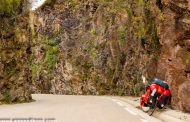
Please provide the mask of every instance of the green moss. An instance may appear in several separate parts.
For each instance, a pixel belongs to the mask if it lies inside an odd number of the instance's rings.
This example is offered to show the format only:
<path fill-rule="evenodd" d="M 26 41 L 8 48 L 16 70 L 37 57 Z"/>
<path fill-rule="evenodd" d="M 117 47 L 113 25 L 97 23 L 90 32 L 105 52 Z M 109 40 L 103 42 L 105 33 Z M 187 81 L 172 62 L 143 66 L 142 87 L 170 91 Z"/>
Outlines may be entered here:
<path fill-rule="evenodd" d="M 160 44 L 159 39 L 157 33 L 157 28 L 155 23 L 153 23 L 153 25 L 151 27 L 151 31 L 152 41 L 152 45 L 151 43 L 152 48 L 156 49 L 156 51 L 159 51 L 160 49 Z"/>
<path fill-rule="evenodd" d="M 140 26 L 138 30 L 138 37 L 141 38 L 145 37 L 147 30 L 146 32 L 146 27 L 144 22 L 141 22 Z"/>
<path fill-rule="evenodd" d="M 107 6 L 107 10 L 111 13 L 116 13 L 125 12 L 127 7 L 125 3 L 127 2 L 124 0 L 113 0 L 115 1 L 111 0 L 98 0 L 98 4 L 101 5 Z"/>
<path fill-rule="evenodd" d="M 164 22 L 165 18 L 163 13 L 161 12 L 160 11 L 159 18 L 161 22 Z"/>
<path fill-rule="evenodd" d="M 0 7 L 0 13 L 3 12 L 7 13 L 11 13 L 15 11 L 14 10 L 20 5 L 21 0 L 1 0 Z"/>
<path fill-rule="evenodd" d="M 14 75 L 19 72 L 18 71 L 17 69 L 16 71 L 16 60 L 14 59 L 11 60 L 5 63 L 5 71 L 10 75 Z"/>
<path fill-rule="evenodd" d="M 92 77 L 93 81 L 97 83 L 98 82 L 100 81 L 100 76 L 98 74 L 94 74 Z"/>
<path fill-rule="evenodd" d="M 97 0 L 101 3 L 105 3 L 112 2 L 112 0 Z"/>
<path fill-rule="evenodd" d="M 89 32 L 93 35 L 96 35 L 96 29 L 93 29 Z"/>
<path fill-rule="evenodd" d="M 126 41 L 126 32 L 124 31 L 118 31 L 119 43 L 121 49 L 123 49 L 125 47 Z"/>
<path fill-rule="evenodd" d="M 32 64 L 31 68 L 32 74 L 32 79 L 34 83 L 34 78 L 39 75 L 40 70 L 41 72 L 42 64 Z"/>
<path fill-rule="evenodd" d="M 96 48 L 92 48 L 91 51 L 91 55 L 94 61 L 95 60 L 98 58 L 98 52 Z"/>
<path fill-rule="evenodd" d="M 48 72 L 49 70 L 51 72 L 54 68 L 55 65 L 57 61 L 57 55 L 59 51 L 59 50 L 58 46 L 47 46 L 47 48 L 45 58 L 45 63 L 48 68 Z"/>
<path fill-rule="evenodd" d="M 116 91 L 117 91 L 116 95 L 123 96 L 125 95 L 125 89 L 121 88 L 117 88 Z"/>
<path fill-rule="evenodd" d="M 11 104 L 12 103 L 12 99 L 9 91 L 6 91 L 4 95 L 4 100 L 2 101 L 6 104 Z"/>
<path fill-rule="evenodd" d="M 93 66 L 93 65 L 94 64 L 87 62 L 82 65 L 85 70 L 89 71 Z"/>
<path fill-rule="evenodd" d="M 45 52 L 44 59 L 45 60 L 38 60 L 37 63 L 33 64 L 30 64 L 30 68 L 32 72 L 32 77 L 34 83 L 35 78 L 43 71 L 47 71 L 47 77 L 50 77 L 51 76 L 57 62 L 58 62 L 59 54 L 60 51 L 58 42 L 55 41 L 55 39 L 49 38 L 46 36 L 41 36 L 41 45 L 38 46 L 40 46 L 42 51 L 43 51 L 44 54 Z M 35 58 L 33 54 L 33 57 L 31 57 L 31 61 L 32 60 Z"/>
<path fill-rule="evenodd" d="M 138 96 L 141 90 L 140 90 L 139 86 L 135 85 L 134 86 L 132 89 L 132 95 L 137 96 Z"/>
<path fill-rule="evenodd" d="M 44 63 L 45 63 L 45 67 L 46 65 L 48 70 L 50 72 L 52 72 L 52 71 L 54 68 L 58 58 L 59 49 L 59 45 L 54 41 L 56 40 L 54 40 L 48 39 L 50 40 L 46 40 L 48 41 L 46 45 L 45 43 L 45 47 L 46 53 Z"/>
<path fill-rule="evenodd" d="M 105 76 L 108 81 L 111 81 L 113 77 L 114 73 L 115 70 L 108 66 L 107 67 L 105 72 Z"/>
<path fill-rule="evenodd" d="M 32 65 L 32 69 L 31 67 L 32 71 L 32 77 L 35 77 L 37 73 L 38 69 L 38 65 L 34 65 L 36 64 Z"/>
<path fill-rule="evenodd" d="M 146 3 L 146 6 L 144 11 L 145 17 L 145 23 L 146 33 L 144 33 L 148 36 L 151 36 L 151 42 L 147 42 L 150 44 L 148 45 L 150 49 L 151 49 L 153 53 L 161 51 L 160 50 L 160 43 L 159 38 L 157 32 L 157 27 L 155 22 L 153 18 L 150 10 L 150 6 L 149 3 Z"/>
<path fill-rule="evenodd" d="M 190 52 L 189 52 L 185 54 L 182 60 L 183 62 L 183 64 L 187 64 L 190 63 Z"/>
<path fill-rule="evenodd" d="M 128 20 L 130 24 L 133 16 L 132 9 L 130 7 L 127 9 L 128 19 Z"/>

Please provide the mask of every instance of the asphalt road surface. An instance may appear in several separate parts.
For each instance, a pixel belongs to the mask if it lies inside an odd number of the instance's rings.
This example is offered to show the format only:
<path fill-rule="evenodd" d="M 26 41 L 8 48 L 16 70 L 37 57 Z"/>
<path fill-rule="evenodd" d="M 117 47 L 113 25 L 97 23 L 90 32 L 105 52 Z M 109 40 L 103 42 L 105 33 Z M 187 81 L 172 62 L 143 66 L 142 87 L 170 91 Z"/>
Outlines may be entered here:
<path fill-rule="evenodd" d="M 49 122 L 160 122 L 160 120 L 150 116 L 138 109 L 125 102 L 113 97 L 103 96 L 76 96 L 54 95 L 50 95 L 38 94 L 34 95 L 33 94 L 33 99 L 37 100 L 34 102 L 21 104 L 7 105 L 1 105 L 0 108 L 0 120 L 5 118 L 10 119 L 26 119 L 30 118 L 37 119 L 48 119 L 52 121 L 46 121 Z"/>

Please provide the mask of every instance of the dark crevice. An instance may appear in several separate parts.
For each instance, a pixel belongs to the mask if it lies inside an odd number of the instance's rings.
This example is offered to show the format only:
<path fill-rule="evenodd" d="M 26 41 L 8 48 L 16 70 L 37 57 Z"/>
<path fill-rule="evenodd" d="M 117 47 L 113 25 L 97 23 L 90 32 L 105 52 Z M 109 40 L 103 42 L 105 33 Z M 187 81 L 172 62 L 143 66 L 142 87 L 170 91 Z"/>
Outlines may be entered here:
<path fill-rule="evenodd" d="M 171 60 L 173 59 L 168 59 L 169 62 L 173 61 Z"/>
<path fill-rule="evenodd" d="M 162 0 L 156 0 L 156 4 L 160 10 L 163 10 L 163 7 Z"/>

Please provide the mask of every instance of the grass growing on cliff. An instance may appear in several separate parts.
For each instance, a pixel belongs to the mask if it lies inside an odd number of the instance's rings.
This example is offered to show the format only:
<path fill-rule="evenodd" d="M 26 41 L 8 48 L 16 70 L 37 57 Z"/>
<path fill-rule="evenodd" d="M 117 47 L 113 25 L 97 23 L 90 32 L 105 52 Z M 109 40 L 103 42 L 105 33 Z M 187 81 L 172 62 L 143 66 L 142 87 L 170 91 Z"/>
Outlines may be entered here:
<path fill-rule="evenodd" d="M 54 68 L 57 61 L 57 57 L 59 52 L 59 47 L 57 43 L 56 44 L 55 40 L 48 40 L 48 42 L 45 46 L 46 53 L 45 57 L 45 61 L 44 59 L 45 63 L 46 67 L 47 65 L 48 72 L 52 72 L 52 71 Z"/>
<path fill-rule="evenodd" d="M 108 5 L 109 7 L 109 11 L 115 13 L 121 12 L 126 10 L 126 3 L 125 5 L 126 1 L 124 0 L 113 0 L 115 1 L 111 0 L 99 0 L 97 1 L 101 4 Z"/>
<path fill-rule="evenodd" d="M 16 65 L 16 60 L 14 59 L 11 60 L 6 62 L 5 65 L 5 70 L 10 76 L 13 75 L 17 74 L 18 72 L 19 71 L 15 69 Z"/>
<path fill-rule="evenodd" d="M 126 32 L 124 31 L 118 31 L 119 43 L 121 49 L 123 49 L 125 47 L 126 41 Z"/>
<path fill-rule="evenodd" d="M 16 9 L 20 4 L 21 0 L 1 0 L 0 7 L 0 13 L 3 12 L 7 13 L 11 13 L 15 11 L 13 10 Z"/>
<path fill-rule="evenodd" d="M 9 91 L 6 91 L 4 95 L 4 101 L 2 101 L 6 104 L 11 104 L 12 103 L 12 99 L 10 94 Z"/>
<path fill-rule="evenodd" d="M 41 72 L 42 64 L 32 64 L 31 68 L 32 72 L 32 78 L 34 78 L 39 75 L 40 70 Z M 33 80 L 33 82 L 34 82 L 34 81 Z"/>

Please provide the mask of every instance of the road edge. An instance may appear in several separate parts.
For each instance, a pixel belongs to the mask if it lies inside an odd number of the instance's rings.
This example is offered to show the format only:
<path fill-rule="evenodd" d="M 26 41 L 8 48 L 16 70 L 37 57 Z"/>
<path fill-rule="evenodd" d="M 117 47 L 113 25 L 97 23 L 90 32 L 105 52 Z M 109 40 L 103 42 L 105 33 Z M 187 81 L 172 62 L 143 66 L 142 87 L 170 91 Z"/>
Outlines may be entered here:
<path fill-rule="evenodd" d="M 181 112 L 182 111 L 170 110 L 172 109 L 168 109 L 166 110 L 161 110 L 155 111 L 153 115 L 152 116 L 161 120 L 165 122 L 190 122 L 190 114 Z M 140 100 L 137 96 L 136 98 L 132 97 L 115 97 L 115 98 L 119 99 L 128 103 L 134 107 L 136 108 L 140 108 L 139 103 L 140 105 L 140 103 L 139 99 Z"/>

